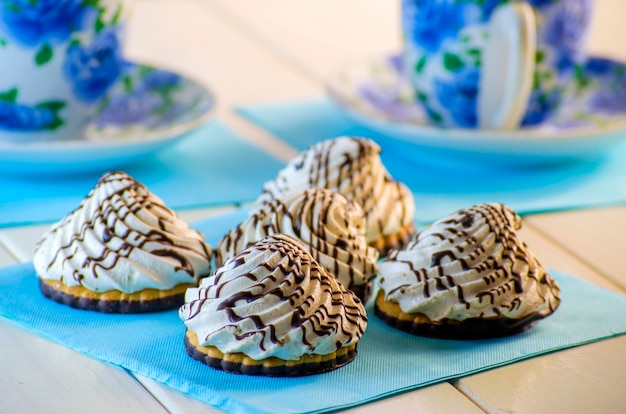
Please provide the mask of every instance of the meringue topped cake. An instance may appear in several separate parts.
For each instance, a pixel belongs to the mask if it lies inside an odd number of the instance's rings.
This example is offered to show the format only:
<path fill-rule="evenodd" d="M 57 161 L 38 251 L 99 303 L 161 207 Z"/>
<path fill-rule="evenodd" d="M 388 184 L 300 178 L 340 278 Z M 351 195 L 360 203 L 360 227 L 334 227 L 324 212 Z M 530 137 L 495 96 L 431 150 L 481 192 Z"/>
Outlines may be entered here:
<path fill-rule="evenodd" d="M 368 245 L 365 235 L 365 218 L 362 208 L 355 202 L 336 192 L 321 188 L 314 188 L 279 199 L 274 199 L 262 204 L 250 213 L 248 218 L 224 236 L 216 249 L 216 265 L 220 266 L 228 259 L 241 250 L 270 235 L 280 233 L 289 235 L 301 241 L 312 256 L 347 288 L 351 290 L 364 302 L 369 298 L 374 278 L 378 272 L 376 262 L 379 255 L 376 249 Z"/>
<path fill-rule="evenodd" d="M 299 376 L 319 373 L 336 369 L 355 359 L 357 343 L 366 329 L 367 319 L 362 303 L 352 292 L 346 289 L 317 262 L 298 240 L 284 234 L 274 234 L 241 251 L 229 259 L 210 276 L 202 280 L 199 287 L 188 289 L 184 304 L 178 312 L 186 326 L 185 345 L 189 355 L 213 368 L 235 373 L 272 376 Z"/>
<path fill-rule="evenodd" d="M 369 244 L 376 248 L 384 255 L 390 249 L 395 249 L 404 247 L 416 230 L 413 221 L 415 206 L 413 196 L 407 186 L 393 179 L 384 166 L 380 158 L 381 147 L 370 139 L 345 136 L 319 142 L 303 152 L 278 173 L 275 179 L 266 183 L 263 188 L 264 192 L 258 199 L 256 203 L 263 203 L 272 199 L 280 199 L 308 188 L 325 188 L 342 194 L 361 205 L 365 214 L 366 226 L 366 237 Z"/>
<path fill-rule="evenodd" d="M 515 334 L 529 328 L 537 321 L 552 314 L 560 304 L 560 291 L 556 282 L 530 251 L 517 233 L 522 223 L 521 218 L 505 205 L 492 203 L 479 205 L 460 210 L 434 223 L 417 235 L 405 250 L 394 251 L 379 267 L 380 289 L 375 305 L 376 315 L 390 325 L 413 334 L 444 338 L 465 339 L 495 337 Z"/>
<path fill-rule="evenodd" d="M 104 175 L 77 208 L 53 226 L 37 243 L 33 260 L 43 295 L 76 308 L 116 313 L 144 312 L 176 308 L 183 303 L 185 290 L 191 286 L 196 286 L 200 278 L 210 274 L 211 247 L 205 243 L 202 234 L 192 229 L 142 184 L 122 172 L 113 172 Z"/>

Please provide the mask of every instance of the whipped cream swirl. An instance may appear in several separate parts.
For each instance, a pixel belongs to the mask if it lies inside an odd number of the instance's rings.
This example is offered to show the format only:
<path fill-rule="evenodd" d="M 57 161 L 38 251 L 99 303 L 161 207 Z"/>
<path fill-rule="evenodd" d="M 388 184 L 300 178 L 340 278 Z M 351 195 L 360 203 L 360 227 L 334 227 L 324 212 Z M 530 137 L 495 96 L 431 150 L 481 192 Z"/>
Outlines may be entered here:
<path fill-rule="evenodd" d="M 560 292 L 556 283 L 520 239 L 516 231 L 521 228 L 521 218 L 505 205 L 492 203 L 474 206 L 457 212 L 436 222 L 419 234 L 406 250 L 394 251 L 379 268 L 381 287 L 384 291 L 386 300 L 398 303 L 403 312 L 424 314 L 433 321 L 439 321 L 444 319 L 459 320 L 470 318 L 503 318 L 519 319 L 531 314 L 537 314 L 543 318 L 555 311 L 560 302 Z"/>
<path fill-rule="evenodd" d="M 365 235 L 365 218 L 361 207 L 341 194 L 323 188 L 315 188 L 303 191 L 279 200 L 271 200 L 252 211 L 247 219 L 223 237 L 216 250 L 216 263 L 219 267 L 228 259 L 241 250 L 272 234 L 283 233 L 300 240 L 316 260 L 341 282 L 343 286 L 350 289 L 370 283 L 378 271 L 376 264 L 378 257 L 378 251 L 368 245 Z"/>
<path fill-rule="evenodd" d="M 262 203 L 272 199 L 284 198 L 288 195 L 309 188 L 319 187 L 338 192 L 361 205 L 365 214 L 366 222 L 366 238 L 370 244 L 382 237 L 397 233 L 405 226 L 411 226 L 415 207 L 412 194 L 405 185 L 394 180 L 387 171 L 381 161 L 380 156 L 381 149 L 373 140 L 353 137 L 340 137 L 334 139 L 322 141 L 314 145 L 287 164 L 274 180 L 266 183 L 263 188 L 264 192 L 256 202 Z"/>
<path fill-rule="evenodd" d="M 57 280 L 68 286 L 83 286 L 95 292 L 117 290 L 126 293 L 132 293 L 150 288 L 162 290 L 169 289 L 179 284 L 197 283 L 198 279 L 210 273 L 210 259 L 213 251 L 204 241 L 200 233 L 192 229 L 141 184 L 123 172 L 113 172 L 104 175 L 77 208 L 50 229 L 36 245 L 33 262 L 38 275 L 43 279 Z"/>
<path fill-rule="evenodd" d="M 367 323 L 365 311 L 359 299 L 343 287 L 318 264 L 300 242 L 290 236 L 275 234 L 241 251 L 210 276 L 202 280 L 199 288 L 188 288 L 185 303 L 179 310 L 179 315 L 187 327 L 197 334 L 201 346 L 216 346 L 223 353 L 243 353 L 256 360 L 275 357 L 285 360 L 296 360 L 305 355 L 317 354 L 324 355 L 357 342 L 364 333 Z"/>

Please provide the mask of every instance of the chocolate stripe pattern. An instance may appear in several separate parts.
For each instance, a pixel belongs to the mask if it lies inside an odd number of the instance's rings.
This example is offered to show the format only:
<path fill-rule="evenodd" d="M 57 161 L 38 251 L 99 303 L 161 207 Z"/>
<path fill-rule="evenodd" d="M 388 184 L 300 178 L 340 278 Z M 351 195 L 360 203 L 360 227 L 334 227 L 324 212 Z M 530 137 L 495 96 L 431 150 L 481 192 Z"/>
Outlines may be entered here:
<path fill-rule="evenodd" d="M 397 233 L 404 227 L 412 225 L 415 206 L 412 194 L 405 185 L 394 180 L 386 170 L 380 159 L 380 147 L 375 142 L 368 139 L 352 137 L 340 137 L 334 139 L 322 141 L 314 145 L 287 164 L 285 168 L 279 172 L 275 180 L 265 183 L 262 194 L 256 202 L 261 203 L 274 199 L 279 199 L 307 188 L 320 187 L 336 191 L 361 205 L 366 216 L 366 235 L 368 242 L 372 243 L 382 237 Z"/>
<path fill-rule="evenodd" d="M 182 283 L 196 283 L 200 277 L 210 274 L 211 247 L 204 243 L 203 236 L 181 220 L 144 186 L 123 172 L 113 172 L 104 175 L 77 208 L 50 229 L 37 244 L 34 253 L 34 266 L 40 278 L 58 280 L 68 286 L 83 286 L 95 292 L 118 290 L 125 293 L 132 293 L 149 288 L 164 290 Z"/>
<path fill-rule="evenodd" d="M 363 211 L 357 203 L 347 200 L 343 195 L 326 189 L 309 189 L 280 200 L 271 200 L 252 211 L 247 219 L 223 237 L 216 250 L 216 263 L 219 267 L 228 259 L 241 250 L 272 234 L 283 233 L 300 240 L 313 257 L 317 261 L 342 283 L 344 287 L 351 289 L 363 288 L 365 299 L 369 291 L 368 287 L 378 271 L 376 264 L 378 253 L 376 249 L 369 247 L 365 235 L 365 219 Z"/>
<path fill-rule="evenodd" d="M 509 208 L 501 204 L 492 203 L 474 206 L 457 212 L 436 222 L 419 234 L 406 250 L 392 252 L 386 261 L 380 265 L 380 284 L 385 293 L 385 300 L 398 303 L 403 312 L 424 314 L 433 321 L 440 321 L 445 319 L 460 320 L 471 318 L 504 318 L 519 319 L 535 313 L 542 318 L 554 312 L 560 304 L 560 292 L 556 283 L 520 239 L 516 231 L 521 228 L 521 218 Z"/>
<path fill-rule="evenodd" d="M 184 304 L 178 312 L 188 329 L 196 333 L 201 346 L 215 346 L 225 354 L 242 353 L 256 360 L 275 357 L 285 360 L 298 360 L 301 356 L 316 354 L 324 355 L 356 343 L 364 333 L 367 323 L 367 318 L 361 301 L 332 277 L 310 254 L 299 241 L 287 235 L 275 234 L 241 251 L 210 276 L 202 280 L 199 288 L 188 288 Z"/>

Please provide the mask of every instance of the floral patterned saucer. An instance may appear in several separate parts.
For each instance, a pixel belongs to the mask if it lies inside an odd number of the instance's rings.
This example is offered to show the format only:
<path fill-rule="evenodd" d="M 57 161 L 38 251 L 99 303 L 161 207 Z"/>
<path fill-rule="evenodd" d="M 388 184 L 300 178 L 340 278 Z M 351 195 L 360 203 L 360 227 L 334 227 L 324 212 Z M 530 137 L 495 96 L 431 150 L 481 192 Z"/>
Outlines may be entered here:
<path fill-rule="evenodd" d="M 355 65 L 330 79 L 326 87 L 329 96 L 345 115 L 356 123 L 393 138 L 410 143 L 417 147 L 470 158 L 484 158 L 494 163 L 521 164 L 553 163 L 595 157 L 605 152 L 626 138 L 626 64 L 607 59 L 594 57 L 589 59 L 583 67 L 577 68 L 575 77 L 565 92 L 564 102 L 555 117 L 538 126 L 509 131 L 450 128 L 446 129 L 430 125 L 422 108 L 416 101 L 412 89 L 401 73 L 401 57 L 394 55 Z"/>
<path fill-rule="evenodd" d="M 0 171 L 22 174 L 69 173 L 114 169 L 145 158 L 183 138 L 187 133 L 205 123 L 210 118 L 215 102 L 213 94 L 203 86 L 194 81 L 173 72 L 137 63 L 125 62 L 118 81 L 101 101 L 97 117 L 89 127 L 84 136 L 73 140 L 30 143 L 26 144 L 0 143 Z"/>

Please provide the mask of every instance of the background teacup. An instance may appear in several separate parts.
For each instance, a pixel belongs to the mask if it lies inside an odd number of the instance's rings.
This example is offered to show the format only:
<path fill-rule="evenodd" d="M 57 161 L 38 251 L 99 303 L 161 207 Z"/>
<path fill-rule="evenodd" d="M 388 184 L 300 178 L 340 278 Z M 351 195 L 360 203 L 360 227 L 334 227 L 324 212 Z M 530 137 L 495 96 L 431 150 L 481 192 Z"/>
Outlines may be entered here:
<path fill-rule="evenodd" d="M 79 139 L 103 103 L 103 97 L 119 76 L 122 63 L 122 33 L 127 13 L 127 4 L 121 0 L 1 0 L 0 5 L 0 142 L 28 143 L 33 141 Z"/>
<path fill-rule="evenodd" d="M 447 127 L 511 129 L 539 124 L 549 118 L 560 105 L 564 87 L 576 74 L 578 66 L 584 59 L 584 45 L 591 14 L 592 0 L 402 0 L 402 13 L 404 70 L 415 91 L 416 100 L 420 102 L 434 125 Z"/>

